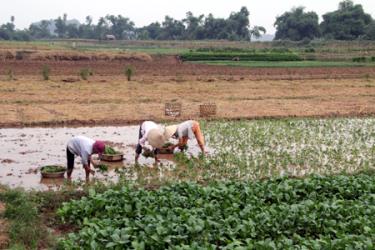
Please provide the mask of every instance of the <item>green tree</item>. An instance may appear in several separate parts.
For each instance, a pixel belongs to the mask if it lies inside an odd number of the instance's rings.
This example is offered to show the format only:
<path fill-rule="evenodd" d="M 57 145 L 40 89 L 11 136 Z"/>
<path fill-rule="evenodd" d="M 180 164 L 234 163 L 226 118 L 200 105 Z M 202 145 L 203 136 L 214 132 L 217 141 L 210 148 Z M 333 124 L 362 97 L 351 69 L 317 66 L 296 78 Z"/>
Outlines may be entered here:
<path fill-rule="evenodd" d="M 257 39 L 261 37 L 261 33 L 265 34 L 266 33 L 266 29 L 262 26 L 255 26 L 251 29 L 250 30 L 250 40 L 253 36 L 254 37 Z"/>
<path fill-rule="evenodd" d="M 49 29 L 50 21 L 46 20 L 43 20 L 39 23 L 41 24 L 31 24 L 29 28 L 29 31 L 32 38 L 36 39 L 49 38 L 52 36 Z"/>
<path fill-rule="evenodd" d="M 190 11 L 186 13 L 186 17 L 187 18 L 183 19 L 183 23 L 185 24 L 186 28 L 184 39 L 189 40 L 199 40 L 204 38 L 203 20 L 204 16 L 205 15 L 201 15 L 197 17 L 194 16 L 192 12 L 191 13 Z"/>
<path fill-rule="evenodd" d="M 373 21 L 367 26 L 366 31 L 366 37 L 364 38 L 371 40 L 375 40 L 375 21 Z"/>
<path fill-rule="evenodd" d="M 250 33 L 249 28 L 250 24 L 249 17 L 250 13 L 246 7 L 242 7 L 240 11 L 231 13 L 230 17 L 227 21 L 227 25 L 226 29 L 229 34 L 230 34 L 229 38 L 233 40 L 250 40 Z"/>
<path fill-rule="evenodd" d="M 318 19 L 318 15 L 314 12 L 305 12 L 303 7 L 297 7 L 288 12 L 286 12 L 282 15 L 276 18 L 274 25 L 276 28 L 275 40 L 282 40 L 287 39 L 295 41 L 299 41 L 305 39 L 313 39 L 320 36 L 319 24 Z"/>
<path fill-rule="evenodd" d="M 140 39 L 150 39 L 155 40 L 159 39 L 162 29 L 161 25 L 159 22 L 155 22 L 150 24 L 149 25 L 139 29 L 138 30 L 139 35 Z"/>
<path fill-rule="evenodd" d="M 94 28 L 94 34 L 95 38 L 100 40 L 104 38 L 106 34 L 111 32 L 109 28 L 109 25 L 107 21 L 104 17 L 101 17 L 98 22 L 98 23 Z"/>
<path fill-rule="evenodd" d="M 364 12 L 362 5 L 358 4 L 354 5 L 353 1 L 349 0 L 346 0 L 339 3 L 339 8 L 335 11 L 327 13 L 323 16 L 323 21 L 321 24 L 321 29 L 324 37 L 332 39 L 343 40 L 351 40 L 359 38 L 365 35 L 367 26 L 371 24 L 372 20 L 372 17 Z"/>
<path fill-rule="evenodd" d="M 66 36 L 67 30 L 67 14 L 64 14 L 62 19 L 60 16 L 56 19 L 53 21 L 55 21 L 55 25 L 56 27 L 55 31 L 58 35 L 59 38 L 64 38 Z"/>
<path fill-rule="evenodd" d="M 108 20 L 110 25 L 109 28 L 112 34 L 116 36 L 117 39 L 133 39 L 132 35 L 135 29 L 134 28 L 134 23 L 128 18 L 124 17 L 121 15 L 116 16 L 112 15 L 107 15 L 105 20 Z"/>
<path fill-rule="evenodd" d="M 168 40 L 178 40 L 182 39 L 185 32 L 185 27 L 182 21 L 176 20 L 168 16 L 165 16 L 165 18 L 162 24 L 162 31 L 160 36 L 159 39 Z"/>

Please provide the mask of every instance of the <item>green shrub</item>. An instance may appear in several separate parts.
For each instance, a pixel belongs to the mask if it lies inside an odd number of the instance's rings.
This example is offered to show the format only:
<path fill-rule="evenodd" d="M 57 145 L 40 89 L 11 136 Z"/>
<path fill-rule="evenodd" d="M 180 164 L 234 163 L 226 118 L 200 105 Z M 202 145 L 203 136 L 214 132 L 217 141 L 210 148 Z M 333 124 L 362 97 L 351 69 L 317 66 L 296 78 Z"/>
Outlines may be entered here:
<path fill-rule="evenodd" d="M 26 246 L 32 249 L 36 249 L 38 244 L 42 240 L 47 236 L 47 233 L 41 224 L 41 219 L 38 213 L 37 207 L 22 190 L 10 190 L 5 192 L 0 196 L 0 200 L 4 201 L 6 204 L 6 209 L 4 215 L 10 222 L 9 230 L 10 244 L 11 246 L 15 245 Z"/>
<path fill-rule="evenodd" d="M 50 69 L 48 65 L 44 65 L 42 69 L 42 73 L 43 79 L 47 81 L 48 79 L 49 81 L 50 76 L 49 78 L 50 73 Z"/>
<path fill-rule="evenodd" d="M 134 73 L 134 70 L 132 66 L 129 66 L 125 68 L 124 72 L 127 77 L 127 80 L 130 81 L 131 81 L 131 79 Z"/>
<path fill-rule="evenodd" d="M 303 59 L 295 53 L 285 52 L 271 52 L 263 53 L 265 52 L 249 53 L 245 53 L 223 52 L 217 52 L 213 53 L 207 52 L 195 52 L 191 53 L 186 53 L 181 55 L 181 59 L 185 61 L 230 61 L 235 58 L 241 61 L 300 61 Z"/>
<path fill-rule="evenodd" d="M 351 59 L 353 60 L 351 61 L 356 62 L 366 62 L 366 57 L 355 57 Z"/>
<path fill-rule="evenodd" d="M 80 70 L 80 76 L 83 80 L 87 80 L 89 76 L 92 76 L 93 74 L 92 70 L 88 68 L 84 68 Z"/>
<path fill-rule="evenodd" d="M 371 61 L 374 62 L 375 62 L 375 56 L 373 56 L 372 58 L 371 56 Z"/>
<path fill-rule="evenodd" d="M 7 79 L 10 81 L 14 80 L 14 73 L 12 69 L 9 69 L 7 72 Z"/>
<path fill-rule="evenodd" d="M 315 53 L 316 52 L 314 48 L 306 48 L 305 51 L 307 53 Z"/>

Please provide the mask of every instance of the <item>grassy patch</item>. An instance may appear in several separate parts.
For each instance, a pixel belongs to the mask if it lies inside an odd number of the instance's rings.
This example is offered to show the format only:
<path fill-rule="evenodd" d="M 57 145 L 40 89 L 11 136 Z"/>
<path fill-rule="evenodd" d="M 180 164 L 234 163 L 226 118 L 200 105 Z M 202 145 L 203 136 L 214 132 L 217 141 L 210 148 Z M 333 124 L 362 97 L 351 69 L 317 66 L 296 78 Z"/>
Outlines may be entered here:
<path fill-rule="evenodd" d="M 182 60 L 187 61 L 274 61 L 300 61 L 303 59 L 296 54 L 291 52 L 257 52 L 251 53 L 227 51 L 229 52 L 192 52 L 186 53 L 181 55 Z"/>
<path fill-rule="evenodd" d="M 12 249 L 23 249 L 23 247 L 27 249 L 35 249 L 41 246 L 48 246 L 52 244 L 46 229 L 41 222 L 41 218 L 38 212 L 37 206 L 24 191 L 16 189 L 12 190 L 8 189 L 0 193 L 0 200 L 6 204 L 5 217 L 10 223 L 9 227 L 10 247 Z"/>
<path fill-rule="evenodd" d="M 259 61 L 196 61 L 192 63 L 194 63 L 214 65 L 231 66 L 251 67 L 254 68 L 290 68 L 288 67 L 297 68 L 323 67 L 366 67 L 375 66 L 375 63 L 368 62 L 366 63 L 361 63 L 346 61 L 336 62 L 338 61 L 295 61 L 287 62 L 285 61 L 281 62 Z"/>

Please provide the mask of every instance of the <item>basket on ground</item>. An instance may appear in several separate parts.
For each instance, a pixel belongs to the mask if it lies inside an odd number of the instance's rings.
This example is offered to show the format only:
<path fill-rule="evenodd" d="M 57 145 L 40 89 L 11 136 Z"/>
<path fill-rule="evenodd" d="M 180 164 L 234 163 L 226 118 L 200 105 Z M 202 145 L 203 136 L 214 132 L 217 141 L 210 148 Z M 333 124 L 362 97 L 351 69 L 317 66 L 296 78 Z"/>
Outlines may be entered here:
<path fill-rule="evenodd" d="M 100 160 L 105 161 L 112 162 L 121 161 L 123 160 L 123 156 L 125 156 L 121 153 L 116 153 L 118 154 L 103 154 L 100 156 Z"/>
<path fill-rule="evenodd" d="M 43 178 L 63 178 L 66 171 L 66 168 L 61 166 L 54 165 L 51 165 L 47 166 L 43 166 L 40 170 L 41 174 Z"/>
<path fill-rule="evenodd" d="M 205 103 L 207 104 L 202 104 L 199 106 L 200 110 L 200 115 L 201 117 L 210 116 L 215 116 L 217 112 L 217 105 L 214 103 Z"/>
<path fill-rule="evenodd" d="M 181 115 L 182 105 L 181 103 L 165 103 L 165 116 L 168 116 L 177 117 Z"/>

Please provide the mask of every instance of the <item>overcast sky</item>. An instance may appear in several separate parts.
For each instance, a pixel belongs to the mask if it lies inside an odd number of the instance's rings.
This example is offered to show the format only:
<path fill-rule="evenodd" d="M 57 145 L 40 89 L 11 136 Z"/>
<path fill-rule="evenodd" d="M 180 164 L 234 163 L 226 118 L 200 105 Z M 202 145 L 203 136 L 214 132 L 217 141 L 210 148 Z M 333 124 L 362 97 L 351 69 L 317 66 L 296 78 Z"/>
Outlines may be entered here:
<path fill-rule="evenodd" d="M 110 14 L 116 15 L 120 14 L 129 18 L 135 23 L 136 27 L 144 26 L 156 21 L 162 22 L 167 15 L 179 20 L 183 19 L 188 11 L 192 11 L 195 16 L 202 14 L 207 15 L 211 13 L 216 17 L 220 17 L 227 18 L 232 11 L 239 11 L 242 6 L 246 6 L 250 12 L 250 18 L 251 26 L 255 25 L 259 25 L 263 26 L 267 29 L 267 33 L 271 34 L 275 32 L 273 25 L 275 18 L 294 7 L 305 6 L 307 11 L 313 11 L 317 12 L 321 19 L 321 15 L 327 12 L 333 11 L 337 9 L 340 0 L 167 0 L 134 0 L 130 1 L 126 0 L 79 0 L 2 0 L 0 11 L 0 24 L 10 21 L 10 16 L 15 16 L 15 23 L 17 28 L 22 29 L 27 27 L 33 22 L 45 19 L 53 19 L 66 13 L 68 14 L 68 19 L 76 18 L 83 23 L 88 15 L 92 16 L 95 24 L 98 18 Z M 354 4 L 362 4 L 365 11 L 370 14 L 375 18 L 375 0 L 354 0 Z"/>

